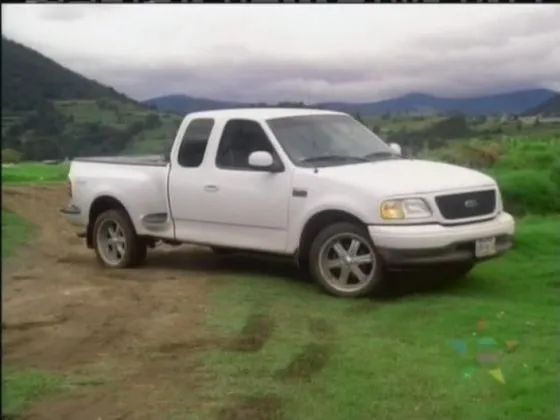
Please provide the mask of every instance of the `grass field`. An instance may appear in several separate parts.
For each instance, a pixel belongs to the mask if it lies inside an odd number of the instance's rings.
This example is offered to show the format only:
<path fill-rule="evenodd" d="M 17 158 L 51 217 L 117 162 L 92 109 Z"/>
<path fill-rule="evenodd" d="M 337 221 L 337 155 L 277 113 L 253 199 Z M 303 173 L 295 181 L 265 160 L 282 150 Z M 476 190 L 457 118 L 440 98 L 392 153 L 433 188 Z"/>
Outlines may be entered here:
<path fill-rule="evenodd" d="M 55 165 L 52 165 L 40 163 L 22 163 L 9 166 L 2 166 L 2 184 L 30 184 L 51 183 L 64 182 L 67 178 L 69 169 L 69 165 L 64 163 Z"/>
<path fill-rule="evenodd" d="M 354 300 L 337 299 L 321 294 L 315 286 L 294 280 L 292 271 L 266 269 L 255 275 L 233 273 L 219 279 L 207 305 L 205 322 L 197 333 L 209 338 L 216 337 L 226 345 L 210 346 L 200 357 L 201 370 L 196 389 L 182 398 L 190 404 L 187 408 L 179 402 L 161 413 L 160 419 L 266 420 L 413 419 L 553 419 L 557 417 L 560 358 L 558 350 L 560 293 L 560 216 L 520 218 L 514 250 L 504 257 L 477 267 L 469 277 L 455 286 L 430 290 L 423 286 L 430 278 L 415 275 L 407 279 L 410 293 L 391 300 L 368 299 Z M 26 407 L 72 391 L 75 386 L 71 371 L 65 374 L 7 366 L 3 376 L 3 408 L 5 414 L 16 414 Z M 34 228 L 16 215 L 2 211 L 3 259 L 13 254 L 24 241 L 32 237 Z M 48 165 L 22 165 L 8 177 L 3 169 L 3 182 L 28 183 L 65 180 L 67 169 Z M 500 383 L 488 372 L 499 367 L 506 383 Z M 177 370 L 182 369 L 182 358 L 173 361 Z M 494 356 L 496 361 L 481 361 L 476 358 Z M 506 349 L 506 340 L 518 342 L 510 349 Z"/>
<path fill-rule="evenodd" d="M 520 222 L 515 250 L 504 258 L 482 265 L 467 279 L 455 287 L 406 296 L 396 300 L 342 300 L 323 295 L 312 285 L 306 285 L 281 275 L 232 277 L 230 281 L 222 281 L 207 310 L 207 321 L 203 328 L 206 335 L 227 337 L 228 347 L 205 352 L 201 362 L 206 373 L 196 395 L 199 402 L 196 412 L 178 412 L 174 418 L 203 419 L 347 419 L 455 418 L 460 419 L 553 419 L 557 410 L 558 373 L 560 354 L 557 350 L 559 293 L 558 265 L 560 218 L 529 218 Z M 4 405 L 12 413 L 38 399 L 44 399 L 68 389 L 70 379 L 43 371 L 11 370 L 3 379 Z M 17 244 L 12 233 L 22 226 L 20 218 L 3 216 L 3 244 L 12 251 Z M 476 361 L 477 354 L 495 352 L 499 360 L 486 366 Z M 464 340 L 469 349 L 463 356 L 453 349 L 453 340 Z M 506 384 L 499 383 L 487 371 L 497 367 L 501 368 Z M 519 346 L 509 354 L 504 345 L 507 340 L 518 340 Z M 477 342 L 484 337 L 495 339 L 495 345 L 485 345 Z M 478 323 L 485 319 L 485 329 L 480 331 Z"/>
<path fill-rule="evenodd" d="M 9 418 L 16 415 L 29 404 L 39 401 L 44 398 L 56 395 L 66 390 L 71 389 L 69 381 L 63 375 L 37 370 L 21 370 L 8 368 L 3 372 L 2 381 L 2 406 L 3 418 Z"/>
<path fill-rule="evenodd" d="M 311 286 L 302 290 L 302 285 L 283 278 L 264 279 L 259 276 L 235 280 L 217 293 L 209 317 L 209 325 L 221 334 L 237 335 L 246 331 L 248 340 L 235 352 L 214 352 L 206 355 L 204 361 L 215 374 L 216 382 L 208 386 L 206 397 L 210 402 L 230 394 L 240 401 L 257 398 L 275 407 L 289 419 L 416 419 L 439 418 L 476 419 L 553 419 L 557 413 L 558 370 L 560 366 L 560 354 L 557 350 L 560 281 L 558 271 L 560 219 L 528 219 L 520 222 L 517 246 L 507 257 L 481 266 L 467 279 L 456 287 L 427 294 L 415 295 L 389 302 L 340 300 L 321 295 Z M 477 353 L 499 353 L 499 360 L 486 366 L 475 361 Z M 451 340 L 466 340 L 468 351 L 463 357 L 452 348 Z M 506 383 L 500 384 L 487 371 L 497 367 L 502 370 Z M 509 354 L 505 349 L 506 340 L 517 340 L 520 346 Z M 497 343 L 486 347 L 476 342 L 483 337 L 492 337 Z M 480 320 L 486 320 L 486 330 L 477 329 Z M 197 418 L 208 418 L 205 412 Z"/>
<path fill-rule="evenodd" d="M 31 402 L 39 400 L 44 397 L 55 394 L 63 390 L 66 380 L 64 376 L 38 370 L 26 370 L 4 368 L 2 376 L 2 408 L 3 416 L 14 415 Z M 13 256 L 19 247 L 32 238 L 35 229 L 30 223 L 15 214 L 2 210 L 2 260 Z"/>
<path fill-rule="evenodd" d="M 10 257 L 14 252 L 18 246 L 23 244 L 31 238 L 33 234 L 33 226 L 24 219 L 10 212 L 2 210 L 2 259 Z"/>

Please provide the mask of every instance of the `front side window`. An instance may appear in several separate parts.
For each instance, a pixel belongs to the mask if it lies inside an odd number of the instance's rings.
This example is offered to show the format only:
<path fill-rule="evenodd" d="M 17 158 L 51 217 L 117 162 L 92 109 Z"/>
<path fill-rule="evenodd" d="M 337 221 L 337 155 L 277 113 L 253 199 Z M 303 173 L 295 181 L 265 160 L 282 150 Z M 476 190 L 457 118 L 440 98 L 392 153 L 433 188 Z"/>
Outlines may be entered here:
<path fill-rule="evenodd" d="M 260 124 L 255 121 L 238 119 L 228 121 L 224 128 L 216 156 L 216 166 L 220 168 L 229 169 L 238 169 L 251 170 L 248 163 L 250 154 L 256 151 L 265 151 L 270 153 L 277 159 L 274 149 Z"/>
<path fill-rule="evenodd" d="M 267 120 L 268 125 L 282 147 L 293 163 L 299 166 L 326 166 L 373 161 L 373 160 L 399 158 L 386 143 L 364 126 L 349 116 L 336 114 L 322 115 L 311 115 L 277 118 Z"/>

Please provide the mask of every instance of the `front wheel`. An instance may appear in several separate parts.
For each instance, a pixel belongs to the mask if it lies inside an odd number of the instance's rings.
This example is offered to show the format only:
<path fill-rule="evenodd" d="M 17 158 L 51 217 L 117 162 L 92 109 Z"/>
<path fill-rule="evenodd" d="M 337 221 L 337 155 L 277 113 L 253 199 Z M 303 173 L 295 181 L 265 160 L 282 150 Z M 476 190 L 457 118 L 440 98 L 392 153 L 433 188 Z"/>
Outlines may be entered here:
<path fill-rule="evenodd" d="M 99 215 L 95 221 L 93 229 L 93 243 L 97 258 L 100 263 L 108 267 L 115 268 L 126 268 L 136 266 L 141 264 L 145 261 L 147 254 L 147 245 L 136 233 L 134 228 L 127 214 L 121 210 L 108 210 Z"/>
<path fill-rule="evenodd" d="M 367 231 L 360 225 L 344 222 L 328 226 L 319 233 L 312 244 L 309 257 L 311 274 L 317 282 L 331 295 L 342 297 L 359 297 L 371 294 L 380 286 L 383 280 L 383 264 L 375 249 Z"/>

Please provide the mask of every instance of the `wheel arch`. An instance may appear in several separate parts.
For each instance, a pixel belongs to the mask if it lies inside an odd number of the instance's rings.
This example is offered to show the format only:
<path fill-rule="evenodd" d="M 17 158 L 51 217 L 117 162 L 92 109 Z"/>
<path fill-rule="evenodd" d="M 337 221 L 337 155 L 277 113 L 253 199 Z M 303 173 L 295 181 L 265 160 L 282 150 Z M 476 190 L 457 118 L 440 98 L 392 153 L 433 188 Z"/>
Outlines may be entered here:
<path fill-rule="evenodd" d="M 122 202 L 116 198 L 110 195 L 101 195 L 93 200 L 88 213 L 88 222 L 86 234 L 86 243 L 88 248 L 93 248 L 93 227 L 98 216 L 104 212 L 110 210 L 122 210 L 131 221 L 130 216 L 126 208 Z M 130 224 L 134 227 L 133 223 Z"/>
<path fill-rule="evenodd" d="M 325 209 L 314 214 L 308 219 L 304 225 L 300 235 L 296 257 L 300 263 L 307 260 L 313 241 L 322 229 L 326 226 L 341 222 L 348 222 L 362 226 L 366 226 L 366 223 L 359 217 L 349 211 L 337 209 Z"/>

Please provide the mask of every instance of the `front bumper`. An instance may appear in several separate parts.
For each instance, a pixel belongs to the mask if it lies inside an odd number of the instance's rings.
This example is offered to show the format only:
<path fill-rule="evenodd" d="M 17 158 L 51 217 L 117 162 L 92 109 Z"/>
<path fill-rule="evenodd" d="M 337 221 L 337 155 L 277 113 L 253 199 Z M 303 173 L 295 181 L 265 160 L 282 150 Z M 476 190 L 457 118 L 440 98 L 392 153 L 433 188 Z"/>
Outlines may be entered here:
<path fill-rule="evenodd" d="M 72 204 L 70 204 L 64 208 L 58 211 L 65 217 L 67 221 L 73 225 L 78 226 L 82 226 L 84 225 L 82 212 L 80 208 Z"/>
<path fill-rule="evenodd" d="M 515 229 L 515 221 L 509 213 L 502 213 L 493 220 L 457 226 L 445 226 L 437 224 L 410 226 L 368 226 L 369 233 L 379 253 L 384 259 L 387 266 L 403 266 L 452 263 L 458 262 L 479 261 L 497 257 L 512 248 Z M 479 258 L 475 257 L 475 240 L 496 237 L 495 252 L 491 257 Z"/>

